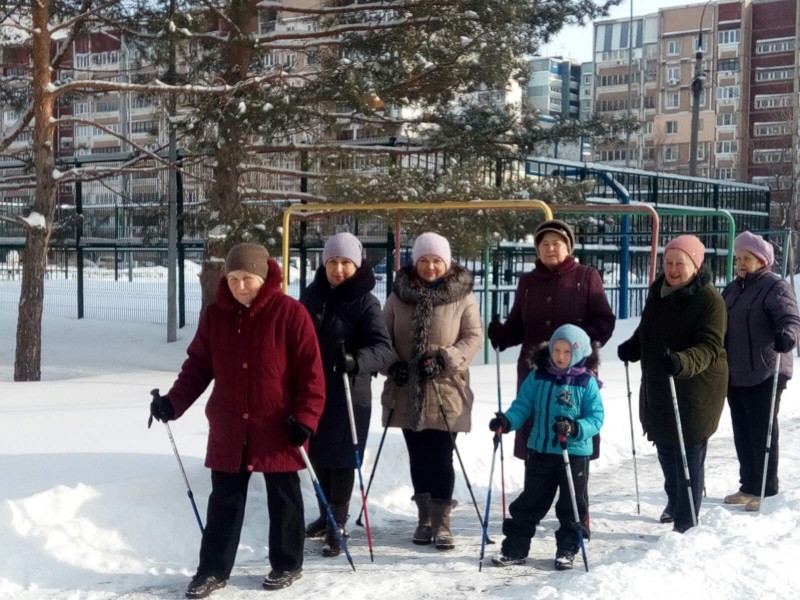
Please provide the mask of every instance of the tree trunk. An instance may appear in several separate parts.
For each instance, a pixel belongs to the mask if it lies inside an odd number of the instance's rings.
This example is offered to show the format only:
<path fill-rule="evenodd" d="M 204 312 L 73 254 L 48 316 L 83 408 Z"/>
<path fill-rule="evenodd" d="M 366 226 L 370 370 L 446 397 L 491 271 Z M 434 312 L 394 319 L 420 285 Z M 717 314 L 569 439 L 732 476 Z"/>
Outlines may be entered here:
<path fill-rule="evenodd" d="M 32 80 L 34 116 L 33 146 L 34 170 L 36 183 L 34 203 L 32 212 L 42 216 L 45 222 L 41 224 L 32 220 L 25 224 L 27 239 L 22 265 L 23 272 L 18 315 L 14 380 L 19 381 L 37 381 L 41 379 L 41 340 L 45 274 L 49 241 L 51 236 L 56 207 L 56 182 L 54 177 L 53 126 L 52 122 L 54 97 L 50 89 L 51 78 L 50 61 L 50 0 L 31 0 L 34 33 L 32 37 Z"/>

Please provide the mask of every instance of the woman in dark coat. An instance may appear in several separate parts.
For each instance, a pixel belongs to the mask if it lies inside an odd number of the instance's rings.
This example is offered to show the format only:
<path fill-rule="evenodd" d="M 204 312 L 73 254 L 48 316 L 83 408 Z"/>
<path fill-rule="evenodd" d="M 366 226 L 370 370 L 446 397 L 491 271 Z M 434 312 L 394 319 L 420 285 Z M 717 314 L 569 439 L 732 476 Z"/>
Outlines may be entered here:
<path fill-rule="evenodd" d="M 796 297 L 789 283 L 770 271 L 774 258 L 772 246 L 760 237 L 746 231 L 736 237 L 734 245 L 737 277 L 722 293 L 729 314 L 726 344 L 730 376 L 728 395 L 736 451 L 740 466 L 740 489 L 724 498 L 726 504 L 745 504 L 746 510 L 755 511 L 759 509 L 776 361 L 780 361 L 765 491 L 765 496 L 772 496 L 778 493 L 778 417 L 781 395 L 792 375 L 792 351 L 800 337 L 800 319 Z"/>
<path fill-rule="evenodd" d="M 667 506 L 661 517 L 662 522 L 674 522 L 674 530 L 682 533 L 694 525 L 685 486 L 685 478 L 669 379 L 670 374 L 674 377 L 695 512 L 699 513 L 704 483 L 704 464 L 708 440 L 718 427 L 727 387 L 728 371 L 724 343 L 727 318 L 723 299 L 713 284 L 710 272 L 702 267 L 705 248 L 699 239 L 690 235 L 681 235 L 666 244 L 664 255 L 664 271 L 651 285 L 638 328 L 630 339 L 618 347 L 619 360 L 630 362 L 641 360 L 642 380 L 640 391 L 639 416 L 648 439 L 655 443 L 660 464 L 664 475 Z"/>
<path fill-rule="evenodd" d="M 489 325 L 488 336 L 493 346 L 501 350 L 522 344 L 517 364 L 517 390 L 531 371 L 530 358 L 539 345 L 549 340 L 557 328 L 566 324 L 578 325 L 588 334 L 593 344 L 602 346 L 611 338 L 615 323 L 615 317 L 607 299 L 600 275 L 595 268 L 578 263 L 572 255 L 575 244 L 575 231 L 566 223 L 559 220 L 544 221 L 537 227 L 534 237 L 538 257 L 533 271 L 522 275 L 519 281 L 512 308 L 505 323 L 495 320 Z M 515 456 L 524 460 L 527 455 L 527 442 L 531 428 L 529 420 L 515 435 Z"/>
<path fill-rule="evenodd" d="M 249 478 L 253 472 L 262 472 L 266 481 L 269 518 L 269 560 L 272 568 L 262 586 L 270 590 L 285 587 L 301 576 L 303 560 L 303 500 L 297 471 L 305 467 L 297 447 L 303 445 L 316 428 L 324 405 L 324 378 L 319 348 L 311 320 L 301 304 L 281 292 L 281 270 L 262 245 L 240 244 L 232 248 L 225 261 L 225 277 L 219 281 L 215 301 L 204 310 L 180 373 L 167 395 L 153 398 L 150 414 L 161 422 L 179 418 L 214 380 L 214 386 L 205 408 L 209 424 L 208 446 L 205 465 L 211 470 L 212 487 L 197 571 L 187 589 L 186 598 L 202 598 L 225 586 L 232 570 L 244 516 Z"/>
<path fill-rule="evenodd" d="M 392 352 L 391 343 L 382 315 L 379 300 L 371 294 L 376 282 L 372 268 L 362 256 L 362 245 L 354 235 L 344 232 L 327 239 L 323 253 L 323 265 L 318 269 L 314 281 L 305 291 L 301 299 L 311 315 L 320 345 L 326 380 L 326 404 L 315 435 L 310 442 L 310 458 L 337 521 L 344 528 L 354 483 L 355 456 L 342 375 L 349 377 L 359 452 L 363 458 L 368 432 L 371 412 L 371 377 L 384 366 Z M 324 508 L 321 504 L 319 517 L 306 528 L 307 537 L 318 537 L 325 534 L 322 556 L 337 556 L 341 551 L 337 534 L 327 520 Z"/>

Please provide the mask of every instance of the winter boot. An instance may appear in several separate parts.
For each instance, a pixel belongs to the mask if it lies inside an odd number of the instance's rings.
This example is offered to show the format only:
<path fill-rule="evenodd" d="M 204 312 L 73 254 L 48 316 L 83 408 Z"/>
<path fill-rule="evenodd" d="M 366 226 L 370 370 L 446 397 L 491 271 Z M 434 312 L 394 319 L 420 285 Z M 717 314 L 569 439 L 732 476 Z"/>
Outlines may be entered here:
<path fill-rule="evenodd" d="M 433 533 L 435 547 L 440 550 L 447 550 L 455 548 L 455 541 L 452 534 L 450 526 L 450 511 L 457 505 L 457 501 L 453 500 L 435 500 L 431 499 L 431 526 Z"/>
<path fill-rule="evenodd" d="M 307 525 L 305 529 L 305 537 L 310 538 L 320 538 L 324 536 L 326 529 L 327 516 L 325 507 L 318 498 L 319 517 Z"/>
<path fill-rule="evenodd" d="M 674 509 L 671 504 L 667 504 L 667 505 L 661 514 L 659 519 L 661 523 L 674 523 Z"/>
<path fill-rule="evenodd" d="M 322 556 L 327 557 L 334 557 L 339 555 L 342 551 L 339 539 L 339 533 L 343 534 L 346 522 L 348 518 L 348 514 L 349 504 L 331 505 L 331 510 L 339 527 L 338 531 L 333 528 L 329 523 L 326 524 L 325 537 L 325 542 L 322 549 Z"/>
<path fill-rule="evenodd" d="M 558 550 L 555 559 L 555 566 L 554 564 L 556 570 L 568 570 L 573 569 L 574 561 L 574 553 L 568 550 Z"/>
<path fill-rule="evenodd" d="M 431 525 L 431 498 L 429 493 L 418 493 L 411 498 L 416 502 L 418 510 L 418 524 L 414 532 L 412 540 L 414 544 L 421 545 L 427 545 L 431 543 L 433 535 L 433 531 Z"/>
<path fill-rule="evenodd" d="M 733 504 L 738 505 L 742 504 L 746 505 L 757 496 L 743 492 L 740 490 L 724 497 L 724 504 Z"/>

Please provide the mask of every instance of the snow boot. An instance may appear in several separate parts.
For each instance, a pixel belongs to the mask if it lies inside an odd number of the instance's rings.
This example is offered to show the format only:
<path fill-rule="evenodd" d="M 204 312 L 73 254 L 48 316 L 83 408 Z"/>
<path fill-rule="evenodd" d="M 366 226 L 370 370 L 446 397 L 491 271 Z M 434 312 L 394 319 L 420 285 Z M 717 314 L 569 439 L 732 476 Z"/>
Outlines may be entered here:
<path fill-rule="evenodd" d="M 661 514 L 659 519 L 661 523 L 674 523 L 674 509 L 671 504 L 667 504 L 667 505 Z"/>
<path fill-rule="evenodd" d="M 412 540 L 414 544 L 421 545 L 427 545 L 431 543 L 433 535 L 433 531 L 431 525 L 431 498 L 429 493 L 417 493 L 411 498 L 416 502 L 418 510 L 418 524 L 414 532 Z"/>
<path fill-rule="evenodd" d="M 457 501 L 453 500 L 436 500 L 432 499 L 430 504 L 431 508 L 431 525 L 435 546 L 438 550 L 448 550 L 455 548 L 455 541 L 450 528 L 450 511 L 457 505 Z"/>
<path fill-rule="evenodd" d="M 302 577 L 302 568 L 298 568 L 293 570 L 288 570 L 272 569 L 267 576 L 262 584 L 263 589 L 271 591 L 282 589 L 291 585 L 296 580 Z"/>
<path fill-rule="evenodd" d="M 574 563 L 574 553 L 570 551 L 564 550 L 558 550 L 555 559 L 555 570 L 568 570 L 573 569 Z"/>
<path fill-rule="evenodd" d="M 498 567 L 505 567 L 515 565 L 521 565 L 526 562 L 526 558 L 522 557 L 513 557 L 507 556 L 501 552 L 492 556 L 491 560 L 492 564 Z"/>
<path fill-rule="evenodd" d="M 729 495 L 724 497 L 724 503 L 738 505 L 743 504 L 745 505 L 752 501 L 757 496 L 743 492 L 741 490 Z"/>
<path fill-rule="evenodd" d="M 326 524 L 325 537 L 325 542 L 322 548 L 322 557 L 334 557 L 339 555 L 342 551 L 339 539 L 338 534 L 344 532 L 345 524 L 349 516 L 348 514 L 349 504 L 331 505 L 331 510 L 340 530 L 336 530 L 328 523 Z"/>
<path fill-rule="evenodd" d="M 188 586 L 184 596 L 189 599 L 207 598 L 213 591 L 226 587 L 226 580 L 210 575 L 195 574 Z"/>
<path fill-rule="evenodd" d="M 305 529 L 305 537 L 310 538 L 320 538 L 324 536 L 326 529 L 327 516 L 325 507 L 318 498 L 319 517 L 307 525 Z"/>

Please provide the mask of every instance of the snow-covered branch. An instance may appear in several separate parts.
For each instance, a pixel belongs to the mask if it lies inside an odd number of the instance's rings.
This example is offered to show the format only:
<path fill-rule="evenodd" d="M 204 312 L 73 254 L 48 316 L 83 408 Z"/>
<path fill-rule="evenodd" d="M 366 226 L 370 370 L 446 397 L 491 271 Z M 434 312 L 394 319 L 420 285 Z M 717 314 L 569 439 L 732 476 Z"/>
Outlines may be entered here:
<path fill-rule="evenodd" d="M 218 85 L 210 86 L 189 84 L 185 85 L 169 85 L 158 80 L 145 84 L 126 83 L 97 80 L 75 80 L 58 86 L 51 84 L 50 92 L 59 95 L 71 92 L 111 91 L 123 91 L 150 94 L 205 94 L 214 95 L 235 93 L 241 90 L 257 87 L 281 78 L 279 73 L 248 78 L 234 85 Z"/>
<path fill-rule="evenodd" d="M 334 15 L 354 13 L 360 13 L 364 11 L 399 11 L 413 8 L 423 4 L 420 2 L 382 2 L 354 3 L 341 6 L 307 7 L 295 6 L 288 5 L 283 2 L 275 0 L 264 0 L 258 3 L 258 8 L 273 8 L 283 13 L 289 13 L 319 15 L 323 16 L 328 15 Z"/>

